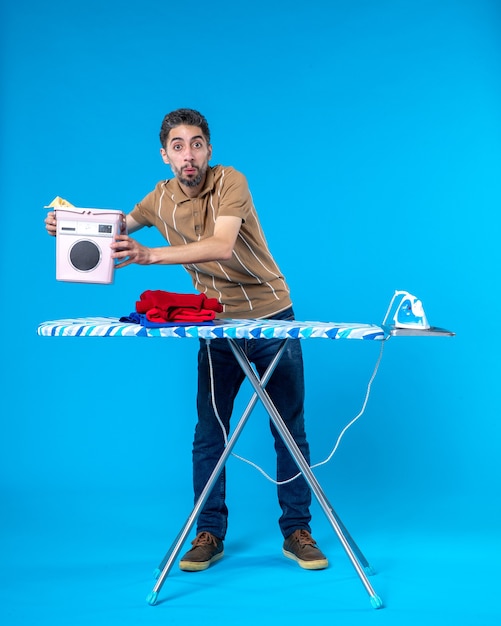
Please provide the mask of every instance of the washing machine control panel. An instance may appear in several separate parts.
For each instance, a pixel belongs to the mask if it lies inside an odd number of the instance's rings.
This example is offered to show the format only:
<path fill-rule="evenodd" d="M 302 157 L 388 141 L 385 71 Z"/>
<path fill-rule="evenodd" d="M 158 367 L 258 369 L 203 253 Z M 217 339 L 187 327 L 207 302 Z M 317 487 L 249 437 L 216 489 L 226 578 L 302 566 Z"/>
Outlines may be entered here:
<path fill-rule="evenodd" d="M 109 223 L 87 222 L 62 220 L 58 222 L 58 234 L 63 235 L 67 234 L 71 235 L 104 236 L 112 237 L 114 234 L 114 223 Z"/>

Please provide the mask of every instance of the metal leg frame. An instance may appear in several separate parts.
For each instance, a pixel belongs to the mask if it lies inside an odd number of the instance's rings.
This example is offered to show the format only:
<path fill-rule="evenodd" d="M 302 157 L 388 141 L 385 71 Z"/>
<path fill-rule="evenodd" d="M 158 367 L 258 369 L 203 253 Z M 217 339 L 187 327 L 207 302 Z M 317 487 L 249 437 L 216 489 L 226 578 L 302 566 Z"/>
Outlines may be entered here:
<path fill-rule="evenodd" d="M 265 389 L 266 385 L 274 370 L 286 346 L 286 338 L 260 381 L 244 352 L 235 340 L 228 339 L 231 348 L 239 364 L 253 388 L 254 393 L 215 468 L 186 523 L 157 570 L 159 574 L 155 586 L 146 599 L 149 604 L 154 605 L 157 601 L 158 594 L 169 572 L 210 493 L 249 417 L 258 399 L 261 401 L 269 416 L 328 519 L 368 594 L 373 608 L 378 609 L 384 606 L 381 598 L 376 594 L 365 573 L 373 573 L 370 565 L 344 526 L 326 497 L 324 492 Z"/>
<path fill-rule="evenodd" d="M 151 605 L 156 604 L 159 592 L 175 561 L 180 552 L 182 547 L 209 495 L 236 443 L 258 399 L 257 393 L 254 393 L 249 402 L 211 475 L 198 499 L 192 512 L 188 518 L 185 524 L 155 572 L 157 581 L 153 589 L 147 597 L 147 602 Z M 266 370 L 260 383 L 264 387 L 268 381 L 276 367 L 285 349 L 287 340 L 284 340 L 277 353 Z"/>

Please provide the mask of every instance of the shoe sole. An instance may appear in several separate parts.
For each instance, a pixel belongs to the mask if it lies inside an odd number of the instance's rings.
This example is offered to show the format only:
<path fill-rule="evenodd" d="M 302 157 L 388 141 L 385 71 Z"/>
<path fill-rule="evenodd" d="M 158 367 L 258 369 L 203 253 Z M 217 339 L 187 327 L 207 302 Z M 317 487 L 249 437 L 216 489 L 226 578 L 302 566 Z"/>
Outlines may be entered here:
<path fill-rule="evenodd" d="M 182 571 L 193 572 L 203 571 L 209 568 L 211 564 L 216 562 L 221 559 L 224 555 L 224 551 L 223 551 L 213 556 L 210 560 L 201 562 L 189 561 L 179 561 L 179 567 Z"/>
<path fill-rule="evenodd" d="M 284 556 L 288 558 L 297 562 L 301 568 L 308 570 L 317 570 L 326 569 L 328 566 L 328 559 L 320 559 L 311 561 L 307 561 L 300 559 L 293 553 L 283 549 Z"/>

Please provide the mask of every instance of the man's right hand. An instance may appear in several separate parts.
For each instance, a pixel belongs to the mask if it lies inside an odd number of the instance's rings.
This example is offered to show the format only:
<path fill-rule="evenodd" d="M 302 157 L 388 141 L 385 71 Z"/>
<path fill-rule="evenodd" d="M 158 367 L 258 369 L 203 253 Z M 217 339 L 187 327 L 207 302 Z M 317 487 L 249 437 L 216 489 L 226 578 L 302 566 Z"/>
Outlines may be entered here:
<path fill-rule="evenodd" d="M 52 236 L 56 236 L 57 228 L 56 213 L 53 211 L 48 213 L 45 219 L 45 226 L 48 234 Z"/>

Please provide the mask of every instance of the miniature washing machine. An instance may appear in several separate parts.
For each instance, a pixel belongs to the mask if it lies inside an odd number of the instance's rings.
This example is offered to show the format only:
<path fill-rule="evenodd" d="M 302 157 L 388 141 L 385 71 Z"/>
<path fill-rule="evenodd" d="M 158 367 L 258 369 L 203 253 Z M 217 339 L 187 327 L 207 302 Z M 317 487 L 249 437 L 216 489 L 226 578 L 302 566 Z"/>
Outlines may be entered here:
<path fill-rule="evenodd" d="M 60 281 L 109 284 L 113 282 L 115 261 L 110 257 L 112 252 L 110 246 L 115 236 L 126 232 L 125 214 L 121 211 L 89 208 L 65 207 L 55 209 L 57 224 L 56 249 L 56 279 Z"/>

